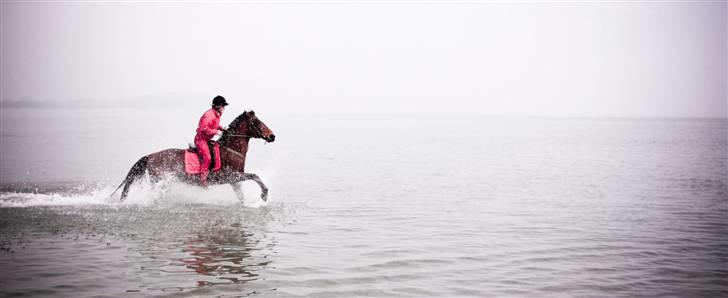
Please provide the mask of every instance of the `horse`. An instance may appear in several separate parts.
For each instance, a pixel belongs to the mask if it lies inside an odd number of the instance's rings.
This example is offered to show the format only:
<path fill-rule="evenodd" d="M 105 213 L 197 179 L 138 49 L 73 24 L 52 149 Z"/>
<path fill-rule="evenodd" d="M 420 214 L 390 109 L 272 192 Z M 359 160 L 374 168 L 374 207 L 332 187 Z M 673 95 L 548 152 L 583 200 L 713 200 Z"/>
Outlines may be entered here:
<path fill-rule="evenodd" d="M 242 193 L 240 182 L 251 180 L 255 181 L 261 188 L 261 200 L 267 201 L 268 189 L 256 173 L 244 173 L 246 157 L 249 147 L 250 138 L 260 138 L 268 142 L 275 142 L 275 136 L 272 130 L 256 116 L 255 111 L 245 111 L 234 119 L 218 140 L 220 147 L 220 157 L 223 167 L 217 171 L 211 171 L 207 179 L 209 185 L 230 184 L 238 197 L 242 199 Z M 200 186 L 199 174 L 186 174 L 185 169 L 184 157 L 186 149 L 166 149 L 142 157 L 134 164 L 123 181 L 110 196 L 111 197 L 123 186 L 120 201 L 124 201 L 128 195 L 131 185 L 147 172 L 151 183 L 156 184 L 164 177 L 171 176 L 176 178 L 183 183 Z"/>

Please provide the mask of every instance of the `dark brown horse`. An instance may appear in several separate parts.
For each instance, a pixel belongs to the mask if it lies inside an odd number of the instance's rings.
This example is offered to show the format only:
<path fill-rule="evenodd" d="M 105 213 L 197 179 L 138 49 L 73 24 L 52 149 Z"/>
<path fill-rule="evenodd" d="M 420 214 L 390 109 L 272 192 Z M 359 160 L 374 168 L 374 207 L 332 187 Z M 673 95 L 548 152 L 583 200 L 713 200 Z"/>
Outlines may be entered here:
<path fill-rule="evenodd" d="M 253 111 L 246 111 L 233 120 L 228 128 L 219 139 L 222 168 L 218 171 L 210 173 L 207 180 L 209 184 L 231 184 L 238 197 L 242 196 L 240 182 L 247 180 L 254 180 L 261 188 L 261 199 L 267 200 L 268 189 L 256 174 L 244 172 L 246 157 L 250 138 L 260 138 L 268 142 L 275 141 L 275 135 L 262 121 L 258 119 Z M 135 181 L 148 172 L 151 183 L 156 183 L 166 176 L 172 176 L 187 184 L 200 185 L 199 175 L 186 174 L 184 168 L 184 159 L 185 149 L 166 149 L 161 151 L 144 156 L 135 163 L 122 183 L 117 188 L 112 195 L 120 188 L 124 186 L 121 196 L 121 202 L 127 197 L 130 187 Z"/>

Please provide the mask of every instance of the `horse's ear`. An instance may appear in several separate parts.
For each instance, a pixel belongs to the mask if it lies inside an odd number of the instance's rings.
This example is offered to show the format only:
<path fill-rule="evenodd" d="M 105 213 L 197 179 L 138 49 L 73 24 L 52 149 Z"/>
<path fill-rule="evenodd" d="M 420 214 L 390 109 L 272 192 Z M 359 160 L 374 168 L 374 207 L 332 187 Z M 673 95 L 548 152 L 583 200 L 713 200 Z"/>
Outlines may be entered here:
<path fill-rule="evenodd" d="M 249 115 L 255 115 L 255 113 L 252 109 L 249 113 L 251 114 Z"/>

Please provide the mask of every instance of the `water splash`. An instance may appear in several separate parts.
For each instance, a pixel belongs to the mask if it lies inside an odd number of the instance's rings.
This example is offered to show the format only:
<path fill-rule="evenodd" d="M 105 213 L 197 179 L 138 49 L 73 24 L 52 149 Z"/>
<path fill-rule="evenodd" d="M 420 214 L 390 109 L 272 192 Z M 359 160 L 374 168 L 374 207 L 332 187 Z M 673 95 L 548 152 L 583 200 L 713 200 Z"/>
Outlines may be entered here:
<path fill-rule="evenodd" d="M 132 190 L 124 202 L 119 202 L 119 192 L 110 197 L 116 186 L 112 185 L 84 185 L 78 186 L 68 185 L 62 189 L 53 189 L 49 190 L 39 189 L 30 190 L 26 189 L 10 189 L 0 192 L 0 207 L 64 206 L 85 205 L 103 205 L 136 206 L 146 207 L 151 206 L 167 206 L 185 204 L 216 205 L 223 206 L 243 203 L 245 207 L 257 208 L 268 204 L 260 199 L 260 191 L 254 183 L 243 183 L 244 200 L 240 200 L 229 185 L 217 185 L 207 189 L 181 183 L 171 178 L 167 178 L 157 184 L 152 184 L 147 181 L 143 181 L 132 186 Z"/>

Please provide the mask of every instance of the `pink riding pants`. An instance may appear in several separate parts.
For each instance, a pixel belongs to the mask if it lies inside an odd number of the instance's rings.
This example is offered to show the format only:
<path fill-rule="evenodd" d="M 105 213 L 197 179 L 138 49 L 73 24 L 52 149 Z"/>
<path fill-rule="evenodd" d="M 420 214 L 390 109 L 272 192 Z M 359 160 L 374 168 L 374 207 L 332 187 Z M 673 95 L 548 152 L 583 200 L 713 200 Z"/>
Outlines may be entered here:
<path fill-rule="evenodd" d="M 208 146 L 207 140 L 200 138 L 195 138 L 194 143 L 197 148 L 198 153 L 202 159 L 200 166 L 200 181 L 202 185 L 207 185 L 207 177 L 209 173 L 209 168 L 211 161 L 211 155 L 210 150 Z"/>

